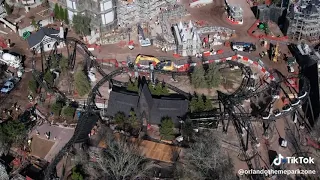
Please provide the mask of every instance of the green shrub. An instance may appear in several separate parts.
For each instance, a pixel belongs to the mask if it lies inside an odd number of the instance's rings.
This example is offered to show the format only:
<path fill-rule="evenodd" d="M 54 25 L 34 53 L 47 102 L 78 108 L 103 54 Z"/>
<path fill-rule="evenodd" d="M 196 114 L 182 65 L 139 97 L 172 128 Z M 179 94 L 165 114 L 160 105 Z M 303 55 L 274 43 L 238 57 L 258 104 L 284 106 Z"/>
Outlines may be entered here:
<path fill-rule="evenodd" d="M 51 105 L 51 110 L 54 114 L 55 115 L 59 116 L 61 112 L 63 105 L 61 102 L 57 102 Z"/>
<path fill-rule="evenodd" d="M 66 107 L 63 107 L 62 111 L 62 115 L 66 117 L 74 117 L 74 116 L 76 109 L 74 107 L 68 106 L 64 106 Z"/>
<path fill-rule="evenodd" d="M 52 73 L 51 71 L 50 73 L 49 69 L 45 74 L 44 76 L 44 80 L 46 81 L 48 85 L 52 86 L 54 82 L 54 77 Z"/>
<path fill-rule="evenodd" d="M 28 83 L 28 87 L 30 91 L 34 94 L 36 94 L 37 93 L 38 85 L 37 81 L 33 79 L 31 79 Z"/>

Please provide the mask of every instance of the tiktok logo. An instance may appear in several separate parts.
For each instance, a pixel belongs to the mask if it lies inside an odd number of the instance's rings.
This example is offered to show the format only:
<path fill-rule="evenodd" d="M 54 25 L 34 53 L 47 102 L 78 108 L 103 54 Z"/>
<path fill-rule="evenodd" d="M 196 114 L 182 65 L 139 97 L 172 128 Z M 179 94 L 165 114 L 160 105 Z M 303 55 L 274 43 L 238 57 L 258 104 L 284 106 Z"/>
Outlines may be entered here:
<path fill-rule="evenodd" d="M 286 163 L 287 161 L 287 160 L 284 156 L 283 157 L 280 153 L 277 158 L 275 158 L 272 164 L 276 165 L 277 166 L 278 166 L 282 163 Z"/>
<path fill-rule="evenodd" d="M 286 164 L 284 163 L 293 164 L 314 164 L 314 158 L 310 157 L 285 157 L 280 154 L 279 154 L 277 158 L 274 159 L 272 164 L 278 166 L 281 164 Z"/>

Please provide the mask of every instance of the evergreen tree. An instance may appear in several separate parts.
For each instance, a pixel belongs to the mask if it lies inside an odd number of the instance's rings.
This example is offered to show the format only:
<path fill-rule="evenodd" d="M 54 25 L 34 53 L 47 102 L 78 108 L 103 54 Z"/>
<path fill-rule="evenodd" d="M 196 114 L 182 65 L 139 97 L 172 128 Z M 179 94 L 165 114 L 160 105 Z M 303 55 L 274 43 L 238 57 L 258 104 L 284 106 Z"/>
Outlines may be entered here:
<path fill-rule="evenodd" d="M 148 87 L 152 95 L 154 95 L 156 93 L 155 90 L 155 89 L 152 83 L 150 83 L 149 82 Z"/>
<path fill-rule="evenodd" d="M 125 123 L 127 122 L 127 118 L 125 114 L 123 112 L 119 112 L 115 114 L 114 119 L 115 122 L 119 127 L 124 128 Z"/>
<path fill-rule="evenodd" d="M 198 65 L 200 66 L 196 66 L 193 71 L 191 75 L 191 81 L 192 85 L 196 88 L 206 88 L 207 86 L 206 80 L 205 77 L 205 71 L 202 65 Z"/>
<path fill-rule="evenodd" d="M 59 14 L 60 16 L 60 9 L 58 4 L 56 2 L 54 9 L 54 16 L 58 21 L 60 19 Z"/>
<path fill-rule="evenodd" d="M 66 107 L 63 107 L 62 111 L 62 115 L 66 117 L 70 117 L 73 118 L 76 110 L 74 107 L 68 106 L 64 106 Z"/>
<path fill-rule="evenodd" d="M 213 106 L 211 101 L 207 95 L 205 98 L 205 111 L 208 111 L 213 110 Z"/>
<path fill-rule="evenodd" d="M 195 112 L 197 108 L 196 109 L 197 105 L 197 98 L 194 96 L 193 96 L 190 103 L 189 108 L 191 112 Z"/>
<path fill-rule="evenodd" d="M 31 24 L 34 28 L 35 29 L 37 30 L 38 29 L 38 25 L 35 20 L 34 17 L 31 22 Z"/>
<path fill-rule="evenodd" d="M 48 70 L 45 74 L 44 77 L 44 79 L 49 86 L 53 86 L 54 81 L 54 77 L 51 71 Z"/>
<path fill-rule="evenodd" d="M 131 128 L 136 129 L 140 127 L 140 123 L 137 117 L 135 112 L 132 110 L 131 109 L 130 114 L 128 120 L 129 125 L 130 123 Z"/>
<path fill-rule="evenodd" d="M 167 86 L 163 86 L 162 89 L 162 93 L 161 91 L 162 95 L 169 95 L 169 93 L 170 95 L 169 90 Z"/>
<path fill-rule="evenodd" d="M 208 87 L 218 87 L 220 85 L 221 81 L 221 72 L 220 74 L 218 66 L 214 63 L 211 63 L 210 65 L 209 63 L 209 67 L 206 74 L 206 77 L 205 77 Z"/>
<path fill-rule="evenodd" d="M 64 16 L 65 12 L 62 6 L 60 6 L 59 9 L 59 18 L 61 21 L 64 20 L 65 14 Z"/>
<path fill-rule="evenodd" d="M 159 129 L 161 137 L 161 138 L 167 140 L 173 140 L 174 138 L 174 124 L 171 118 L 167 117 L 163 117 L 165 118 L 162 118 L 160 130 Z"/>
<path fill-rule="evenodd" d="M 205 105 L 204 101 L 202 97 L 198 97 L 197 99 L 196 108 L 196 112 L 200 112 L 205 110 Z"/>
<path fill-rule="evenodd" d="M 162 84 L 161 83 L 157 83 L 155 87 L 154 88 L 154 95 L 158 95 L 156 96 L 162 95 Z"/>
<path fill-rule="evenodd" d="M 34 94 L 38 93 L 37 92 L 38 84 L 36 80 L 32 79 L 28 82 L 28 87 L 30 91 Z"/>
<path fill-rule="evenodd" d="M 62 72 L 66 72 L 68 68 L 68 63 L 69 63 L 67 58 L 63 56 L 62 57 L 59 62 L 59 65 Z M 56 62 L 59 60 L 55 59 Z"/>
<path fill-rule="evenodd" d="M 76 33 L 77 34 L 81 34 L 82 36 L 89 35 L 90 35 L 91 31 L 90 33 L 90 27 L 91 19 L 88 17 L 81 15 L 73 15 L 73 17 L 72 21 L 73 27 Z"/>
<path fill-rule="evenodd" d="M 83 70 L 81 69 L 76 72 L 74 76 L 75 88 L 76 89 L 78 93 L 81 97 L 89 93 L 91 89 L 91 85 L 89 80 L 87 76 L 85 74 Z"/>
<path fill-rule="evenodd" d="M 51 105 L 51 111 L 54 115 L 59 116 L 63 106 L 63 104 L 59 102 L 55 102 L 55 103 Z"/>
<path fill-rule="evenodd" d="M 64 22 L 67 24 L 69 24 L 69 19 L 68 10 L 66 7 L 64 14 Z"/>

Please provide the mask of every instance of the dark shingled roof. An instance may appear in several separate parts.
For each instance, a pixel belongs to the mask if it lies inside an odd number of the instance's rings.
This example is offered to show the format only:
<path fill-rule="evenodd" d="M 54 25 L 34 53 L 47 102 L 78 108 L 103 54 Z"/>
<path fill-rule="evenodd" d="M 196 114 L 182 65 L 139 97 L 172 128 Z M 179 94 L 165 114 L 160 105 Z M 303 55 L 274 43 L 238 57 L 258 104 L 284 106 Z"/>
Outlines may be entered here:
<path fill-rule="evenodd" d="M 107 111 L 107 115 L 112 116 L 113 116 L 118 112 L 120 111 L 125 113 L 128 116 L 132 108 L 136 111 L 137 103 L 138 105 L 139 96 L 137 95 L 129 94 L 125 94 L 121 92 L 111 91 L 109 97 Z"/>
<path fill-rule="evenodd" d="M 146 118 L 148 118 L 148 123 L 153 124 L 161 124 L 161 119 L 166 116 L 171 117 L 175 124 L 179 126 L 179 117 L 183 117 L 187 113 L 188 109 L 188 101 L 184 99 L 178 98 L 171 98 L 167 97 L 157 98 L 152 97 L 148 88 L 147 84 L 144 84 L 142 88 L 140 88 L 140 94 L 131 94 L 124 92 L 111 91 L 110 94 L 108 103 L 107 114 L 109 116 L 114 116 L 118 112 L 123 112 L 128 116 L 132 108 L 137 114 L 140 113 L 140 108 L 145 108 L 140 106 L 139 105 L 139 101 L 143 99 L 146 100 L 147 108 L 149 111 L 150 116 Z"/>
<path fill-rule="evenodd" d="M 149 122 L 152 124 L 159 124 L 161 123 L 161 119 L 165 116 L 167 116 L 171 117 L 173 121 L 176 125 L 179 124 L 179 117 L 182 117 L 187 113 L 188 109 L 188 102 L 187 100 L 175 99 L 165 99 L 161 98 L 163 99 L 154 99 L 154 103 L 151 110 L 150 117 L 151 115 Z"/>
<path fill-rule="evenodd" d="M 55 29 L 44 27 L 43 27 L 38 31 L 36 32 L 31 34 L 27 39 L 27 41 L 29 45 L 30 48 L 32 48 L 42 41 L 45 36 L 48 35 L 55 35 L 59 34 L 60 31 Z"/>

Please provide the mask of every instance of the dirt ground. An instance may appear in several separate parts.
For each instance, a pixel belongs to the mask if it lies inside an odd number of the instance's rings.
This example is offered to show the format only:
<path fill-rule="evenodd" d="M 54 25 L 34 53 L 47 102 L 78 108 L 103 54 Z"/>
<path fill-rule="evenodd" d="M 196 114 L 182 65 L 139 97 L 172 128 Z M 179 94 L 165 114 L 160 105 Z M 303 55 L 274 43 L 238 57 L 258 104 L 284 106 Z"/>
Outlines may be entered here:
<path fill-rule="evenodd" d="M 36 135 L 32 137 L 31 150 L 31 155 L 44 159 L 51 149 L 55 142 L 41 138 Z"/>

